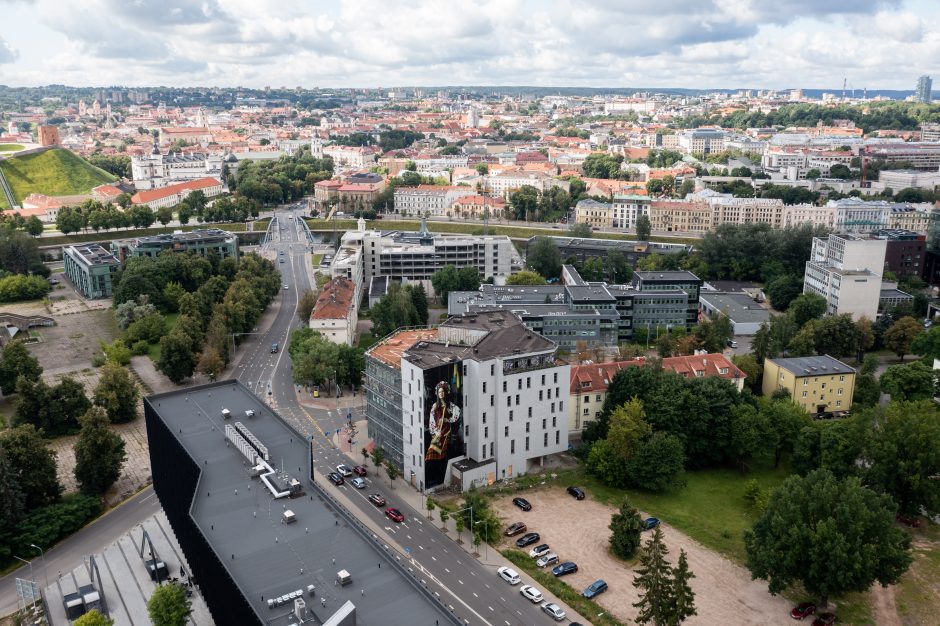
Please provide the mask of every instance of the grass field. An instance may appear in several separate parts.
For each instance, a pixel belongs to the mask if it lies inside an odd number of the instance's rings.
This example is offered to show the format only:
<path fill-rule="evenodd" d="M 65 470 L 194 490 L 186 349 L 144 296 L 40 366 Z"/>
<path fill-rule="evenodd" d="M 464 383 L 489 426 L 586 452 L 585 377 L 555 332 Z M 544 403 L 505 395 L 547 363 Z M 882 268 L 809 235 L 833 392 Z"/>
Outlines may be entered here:
<path fill-rule="evenodd" d="M 503 235 L 513 238 L 525 239 L 535 236 L 566 236 L 568 231 L 562 228 L 553 228 L 548 225 L 544 227 L 525 227 L 492 225 L 487 228 L 490 235 Z M 455 222 L 443 222 L 433 221 L 428 224 L 430 232 L 479 235 L 483 233 L 483 226 L 478 224 Z M 420 221 L 404 220 L 377 220 L 367 222 L 367 227 L 385 230 L 417 231 L 420 227 Z M 307 223 L 312 231 L 332 231 L 334 227 L 334 220 L 306 219 Z M 615 233 L 595 232 L 593 238 L 631 241 L 637 239 L 634 235 Z M 675 243 L 694 245 L 697 240 L 688 238 L 652 236 L 651 240 L 658 242 Z M 356 220 L 335 220 L 335 227 L 337 231 L 351 230 L 356 228 Z"/>
<path fill-rule="evenodd" d="M 94 186 L 115 181 L 116 177 L 92 165 L 80 157 L 67 150 L 61 149 L 52 149 L 40 153 L 30 154 L 19 157 L 15 156 L 0 162 L 0 167 L 18 202 L 33 192 L 51 195 L 73 195 L 89 193 Z"/>
<path fill-rule="evenodd" d="M 24 146 L 17 144 L 0 144 L 0 152 L 13 152 L 23 150 Z"/>
<path fill-rule="evenodd" d="M 914 561 L 909 570 L 903 577 L 896 588 L 896 604 L 903 624 L 923 624 L 936 623 L 937 616 L 940 611 L 940 555 L 940 527 L 933 525 L 921 530 L 914 530 Z"/>

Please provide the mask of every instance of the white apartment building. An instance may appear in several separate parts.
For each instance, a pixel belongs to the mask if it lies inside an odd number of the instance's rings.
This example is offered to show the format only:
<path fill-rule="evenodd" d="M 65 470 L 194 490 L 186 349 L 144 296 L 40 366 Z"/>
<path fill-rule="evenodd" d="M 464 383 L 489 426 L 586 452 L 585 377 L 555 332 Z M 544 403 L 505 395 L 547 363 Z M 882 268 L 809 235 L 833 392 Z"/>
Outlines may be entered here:
<path fill-rule="evenodd" d="M 722 224 L 749 224 L 762 223 L 769 224 L 774 228 L 784 228 L 785 205 L 781 199 L 756 198 L 743 198 L 735 197 L 730 194 L 707 194 L 701 193 L 694 195 L 699 196 L 712 208 L 712 228 Z"/>
<path fill-rule="evenodd" d="M 414 159 L 417 172 L 424 175 L 468 166 L 468 157 L 459 155 L 451 155 L 447 156 L 440 156 L 432 158 L 418 158 Z"/>
<path fill-rule="evenodd" d="M 835 207 L 837 211 L 836 222 L 836 229 L 842 232 L 869 232 L 886 228 L 889 222 L 889 216 L 896 205 L 890 202 L 880 201 L 866 201 L 852 196 L 837 200 L 830 200 L 826 206 Z"/>
<path fill-rule="evenodd" d="M 827 303 L 827 315 L 851 314 L 854 320 L 865 317 L 871 320 L 876 319 L 881 291 L 882 274 L 885 260 L 887 241 L 862 239 L 852 235 L 831 235 L 825 238 L 814 238 L 810 259 L 806 264 L 803 293 L 815 293 L 825 298 Z"/>
<path fill-rule="evenodd" d="M 831 230 L 835 229 L 838 211 L 835 207 L 830 207 L 826 206 L 820 207 L 810 204 L 801 204 L 797 205 L 785 205 L 782 219 L 783 221 L 782 228 L 799 226 L 805 224 L 810 224 L 814 226 L 823 226 Z"/>
<path fill-rule="evenodd" d="M 511 192 L 516 191 L 524 185 L 535 187 L 539 192 L 543 192 L 554 187 L 559 187 L 566 191 L 570 190 L 570 185 L 568 181 L 555 178 L 538 173 L 524 172 L 508 172 L 506 173 L 487 175 L 484 180 L 486 191 L 492 195 L 499 195 L 508 197 Z"/>
<path fill-rule="evenodd" d="M 615 195 L 612 202 L 611 215 L 612 221 L 611 225 L 613 228 L 632 229 L 636 228 L 638 218 L 642 215 L 649 217 L 650 198 L 648 196 L 626 195 Z"/>
<path fill-rule="evenodd" d="M 223 160 L 220 154 L 164 154 L 156 151 L 152 154 L 131 156 L 131 165 L 133 182 L 137 190 L 147 190 L 163 188 L 173 184 L 201 179 L 208 177 L 221 178 Z"/>
<path fill-rule="evenodd" d="M 720 152 L 725 149 L 725 143 L 728 137 L 724 131 L 717 129 L 712 129 L 701 128 L 678 132 L 678 146 L 679 150 L 688 154 L 710 154 Z"/>
<path fill-rule="evenodd" d="M 771 146 L 763 154 L 761 164 L 764 169 L 773 172 L 788 180 L 803 180 L 811 169 L 817 169 L 823 175 L 827 174 L 832 166 L 838 164 L 849 166 L 856 155 L 852 152 L 829 150 L 818 148 L 799 148 L 780 146 Z"/>
<path fill-rule="evenodd" d="M 442 216 L 447 215 L 447 210 L 460 198 L 477 194 L 476 188 L 468 186 L 420 185 L 416 187 L 399 187 L 395 189 L 394 195 L 395 211 L 400 214 Z"/>
<path fill-rule="evenodd" d="M 405 480 L 422 493 L 455 484 L 462 490 L 520 476 L 542 466 L 546 458 L 568 448 L 567 404 L 570 381 L 570 366 L 556 360 L 557 344 L 526 328 L 516 316 L 508 311 L 490 311 L 453 316 L 439 327 L 436 340 L 419 341 L 403 352 L 401 359 L 402 441 Z"/>
<path fill-rule="evenodd" d="M 908 170 L 881 170 L 879 174 L 879 178 L 878 182 L 885 188 L 890 188 L 896 192 L 902 189 L 909 188 L 920 188 L 932 190 L 940 185 L 940 172 L 936 171 Z"/>
<path fill-rule="evenodd" d="M 336 144 L 322 147 L 322 154 L 331 158 L 337 166 L 360 169 L 368 167 L 375 163 L 379 150 L 373 147 L 365 147 L 334 145 Z"/>

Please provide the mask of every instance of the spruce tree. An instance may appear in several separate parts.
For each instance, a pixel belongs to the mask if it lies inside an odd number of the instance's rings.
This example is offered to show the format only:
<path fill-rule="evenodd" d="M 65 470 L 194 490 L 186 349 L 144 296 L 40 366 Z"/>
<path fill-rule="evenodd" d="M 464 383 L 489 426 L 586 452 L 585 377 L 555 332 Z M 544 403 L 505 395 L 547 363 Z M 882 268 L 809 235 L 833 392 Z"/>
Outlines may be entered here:
<path fill-rule="evenodd" d="M 664 617 L 670 612 L 670 605 L 673 601 L 672 592 L 671 569 L 665 557 L 668 553 L 668 549 L 664 543 L 661 531 L 658 527 L 654 529 L 652 537 L 646 544 L 644 552 L 640 556 L 641 566 L 637 571 L 633 584 L 637 588 L 641 590 L 639 601 L 632 606 L 641 609 L 635 620 L 638 624 L 647 624 L 651 623 L 657 626 L 667 626 Z"/>
<path fill-rule="evenodd" d="M 673 616 L 669 623 L 678 625 L 687 618 L 697 614 L 694 602 L 695 594 L 688 582 L 696 576 L 688 567 L 687 555 L 684 550 L 680 550 L 680 554 L 677 566 L 673 570 Z"/>

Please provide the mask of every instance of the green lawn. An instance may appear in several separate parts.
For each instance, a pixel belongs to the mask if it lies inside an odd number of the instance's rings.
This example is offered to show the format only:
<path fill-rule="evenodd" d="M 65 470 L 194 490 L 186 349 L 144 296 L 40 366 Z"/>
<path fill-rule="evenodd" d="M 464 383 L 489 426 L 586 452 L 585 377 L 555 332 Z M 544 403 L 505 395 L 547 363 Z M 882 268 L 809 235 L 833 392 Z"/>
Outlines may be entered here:
<path fill-rule="evenodd" d="M 914 561 L 910 569 L 901 579 L 895 590 L 896 604 L 903 623 L 908 624 L 922 624 L 935 623 L 936 617 L 940 611 L 940 558 L 940 526 L 930 526 L 925 529 L 914 531 Z"/>
<path fill-rule="evenodd" d="M 0 152 L 13 152 L 23 150 L 24 146 L 17 144 L 0 144 Z"/>
<path fill-rule="evenodd" d="M 115 181 L 116 177 L 105 171 L 92 165 L 80 157 L 65 149 L 51 149 L 44 152 L 12 157 L 0 162 L 0 167 L 17 200 L 21 201 L 32 192 L 50 195 L 72 195 L 89 193 L 92 188 L 98 185 Z"/>
<path fill-rule="evenodd" d="M 513 238 L 528 238 L 539 235 L 548 236 L 567 236 L 568 232 L 565 228 L 554 229 L 549 225 L 542 227 L 526 227 L 495 225 L 491 224 L 488 228 L 489 235 L 503 235 Z M 428 225 L 430 232 L 458 234 L 483 234 L 483 224 L 431 221 Z M 307 223 L 312 231 L 331 231 L 335 228 L 339 231 L 352 230 L 356 228 L 356 220 L 325 220 L 308 218 Z M 420 227 L 420 221 L 404 220 L 377 220 L 367 222 L 367 227 L 385 230 L 417 231 Z M 688 244 L 694 245 L 698 240 L 678 237 L 652 236 L 651 241 Z M 635 235 L 597 232 L 593 236 L 599 239 L 636 240 Z"/>

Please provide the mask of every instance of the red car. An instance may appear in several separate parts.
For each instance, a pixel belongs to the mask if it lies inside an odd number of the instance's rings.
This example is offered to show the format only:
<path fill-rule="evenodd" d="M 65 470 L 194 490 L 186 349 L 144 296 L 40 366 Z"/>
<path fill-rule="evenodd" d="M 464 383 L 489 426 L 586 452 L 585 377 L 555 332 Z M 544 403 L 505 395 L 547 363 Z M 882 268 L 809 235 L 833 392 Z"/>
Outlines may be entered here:
<path fill-rule="evenodd" d="M 365 467 L 361 465 L 357 465 L 352 469 L 354 474 L 360 477 L 367 477 L 367 471 Z"/>
<path fill-rule="evenodd" d="M 802 620 L 814 614 L 817 608 L 812 602 L 804 602 L 793 608 L 790 614 L 791 618 L 798 620 Z"/>
<path fill-rule="evenodd" d="M 922 525 L 919 519 L 914 517 L 909 517 L 899 514 L 896 517 L 896 521 L 905 526 L 912 528 L 918 528 Z"/>
<path fill-rule="evenodd" d="M 385 511 L 386 516 L 398 523 L 404 523 L 405 517 L 398 509 L 394 508 L 387 508 Z"/>
<path fill-rule="evenodd" d="M 817 616 L 813 623 L 813 626 L 833 626 L 836 622 L 836 616 L 831 613 L 824 613 Z"/>

